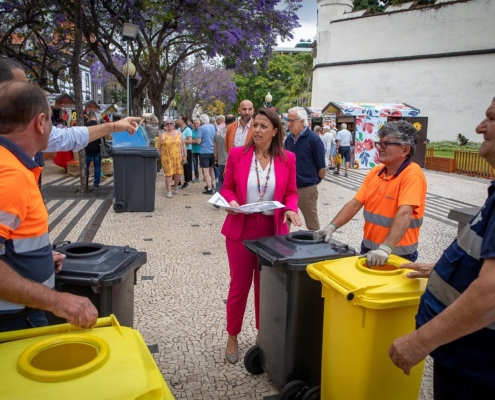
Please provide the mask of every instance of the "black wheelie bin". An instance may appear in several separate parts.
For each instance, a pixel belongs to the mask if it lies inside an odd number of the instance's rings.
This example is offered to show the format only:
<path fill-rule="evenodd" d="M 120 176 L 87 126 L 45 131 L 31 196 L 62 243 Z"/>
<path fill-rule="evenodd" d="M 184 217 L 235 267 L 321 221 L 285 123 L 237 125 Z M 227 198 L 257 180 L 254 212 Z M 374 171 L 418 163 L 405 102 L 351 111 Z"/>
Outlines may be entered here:
<path fill-rule="evenodd" d="M 321 377 L 322 343 L 324 300 L 321 294 L 323 289 L 306 273 L 306 266 L 315 262 L 353 256 L 357 253 L 354 249 L 333 239 L 327 244 L 322 239 L 313 240 L 313 231 L 298 231 L 280 236 L 273 236 L 243 242 L 247 249 L 258 256 L 260 272 L 260 315 L 259 342 L 247 352 L 244 361 L 245 367 L 250 373 L 257 374 L 265 372 L 281 390 L 279 400 L 297 399 L 309 387 L 319 386 Z"/>
<path fill-rule="evenodd" d="M 99 317 L 104 317 L 114 313 L 121 325 L 131 327 L 133 326 L 134 303 L 134 286 L 136 282 L 136 274 L 139 268 L 147 262 L 147 254 L 126 246 L 108 246 L 96 243 L 69 242 L 53 246 L 55 250 L 66 255 L 62 269 L 55 277 L 55 290 L 89 298 L 97 309 Z M 47 312 L 47 318 L 50 324 L 66 323 L 65 320 Z"/>

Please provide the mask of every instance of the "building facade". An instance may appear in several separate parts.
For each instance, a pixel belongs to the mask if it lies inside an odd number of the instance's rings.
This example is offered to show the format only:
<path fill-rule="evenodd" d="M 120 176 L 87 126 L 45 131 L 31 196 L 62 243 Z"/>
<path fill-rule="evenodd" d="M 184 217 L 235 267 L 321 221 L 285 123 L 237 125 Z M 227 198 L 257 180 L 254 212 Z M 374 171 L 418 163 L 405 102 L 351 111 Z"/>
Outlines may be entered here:
<path fill-rule="evenodd" d="M 472 141 L 480 142 L 481 138 L 473 131 L 495 94 L 495 0 L 460 0 L 456 1 L 438 0 L 431 6 L 418 6 L 412 2 L 386 8 L 384 13 L 369 15 L 364 11 L 352 12 L 353 0 L 318 0 L 318 25 L 314 64 L 312 106 L 322 106 L 331 101 L 342 101 L 404 103 L 412 104 L 421 110 L 421 115 L 429 117 L 428 137 L 432 140 L 455 140 L 459 132 Z"/>

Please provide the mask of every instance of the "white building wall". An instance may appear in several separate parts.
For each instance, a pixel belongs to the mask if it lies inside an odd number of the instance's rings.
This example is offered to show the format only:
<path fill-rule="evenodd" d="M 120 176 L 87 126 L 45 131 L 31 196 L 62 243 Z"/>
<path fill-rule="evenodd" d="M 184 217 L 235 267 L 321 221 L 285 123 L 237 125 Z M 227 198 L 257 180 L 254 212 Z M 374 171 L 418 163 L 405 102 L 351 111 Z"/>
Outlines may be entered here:
<path fill-rule="evenodd" d="M 320 32 L 314 71 L 312 106 L 325 106 L 329 101 L 404 102 L 420 109 L 420 115 L 429 117 L 428 137 L 432 140 L 455 140 L 457 133 L 462 133 L 472 141 L 482 141 L 474 131 L 495 93 L 495 1 L 491 0 L 474 0 L 446 4 L 425 8 L 331 22 L 327 32 Z M 422 58 L 397 61 L 360 63 L 364 60 L 391 59 L 399 57 L 405 58 L 436 54 L 459 53 L 492 49 L 491 54 L 463 55 L 439 58 Z M 351 65 L 319 66 L 325 63 L 346 63 Z"/>

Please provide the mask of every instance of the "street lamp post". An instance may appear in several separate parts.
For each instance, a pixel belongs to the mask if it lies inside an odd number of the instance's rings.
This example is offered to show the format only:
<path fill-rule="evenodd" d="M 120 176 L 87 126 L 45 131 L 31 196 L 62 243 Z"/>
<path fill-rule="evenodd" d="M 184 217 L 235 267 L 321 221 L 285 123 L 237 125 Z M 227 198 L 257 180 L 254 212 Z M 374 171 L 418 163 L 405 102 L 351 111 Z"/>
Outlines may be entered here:
<path fill-rule="evenodd" d="M 271 96 L 270 92 L 269 90 L 264 99 L 264 106 L 265 108 L 269 108 L 271 107 L 271 103 L 273 99 L 272 94 Z"/>
<path fill-rule="evenodd" d="M 177 118 L 175 118 L 176 102 L 177 101 L 173 100 L 172 101 L 170 104 L 172 111 L 172 119 L 174 120 Z"/>
<path fill-rule="evenodd" d="M 134 64 L 130 61 L 129 56 L 129 41 L 137 39 L 138 31 L 139 27 L 140 26 L 128 23 L 124 23 L 122 31 L 123 40 L 127 42 L 127 48 L 126 53 L 127 60 L 126 64 L 123 69 L 123 73 L 127 74 L 127 116 L 131 116 L 130 99 L 130 75 L 134 76 L 136 70 Z"/>

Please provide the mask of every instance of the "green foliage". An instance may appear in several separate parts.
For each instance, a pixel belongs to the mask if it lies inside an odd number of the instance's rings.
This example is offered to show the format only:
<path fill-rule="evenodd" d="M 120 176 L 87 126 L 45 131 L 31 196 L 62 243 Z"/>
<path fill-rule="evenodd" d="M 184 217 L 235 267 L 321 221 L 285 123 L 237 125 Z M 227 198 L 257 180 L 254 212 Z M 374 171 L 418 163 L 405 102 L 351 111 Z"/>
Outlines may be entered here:
<path fill-rule="evenodd" d="M 369 9 L 372 14 L 377 13 L 383 12 L 384 8 L 388 5 L 396 5 L 409 2 L 412 0 L 385 0 L 380 2 L 377 0 L 354 0 L 354 7 L 353 11 L 356 11 Z M 433 4 L 435 0 L 418 0 L 417 5 L 424 5 Z"/>
<path fill-rule="evenodd" d="M 457 136 L 457 142 L 458 142 L 460 146 L 466 146 L 470 140 L 465 137 L 465 136 L 460 133 Z"/>
<path fill-rule="evenodd" d="M 271 106 L 277 108 L 278 112 L 282 113 L 287 111 L 287 109 L 296 105 L 310 105 L 312 81 L 312 71 L 313 57 L 308 53 L 302 53 L 295 55 L 287 55 L 277 54 L 272 57 L 265 69 L 259 68 L 257 75 L 251 74 L 236 74 L 234 80 L 238 89 L 237 100 L 234 105 L 233 110 L 237 109 L 240 102 L 246 98 L 252 101 L 255 109 L 262 108 L 265 96 L 269 90 L 273 98 Z"/>
<path fill-rule="evenodd" d="M 471 142 L 467 143 L 466 145 L 461 147 L 456 141 L 440 141 L 436 142 L 429 142 L 427 145 L 428 148 L 435 148 L 435 156 L 437 151 L 452 152 L 456 150 L 477 151 L 481 145 L 481 143 Z"/>

